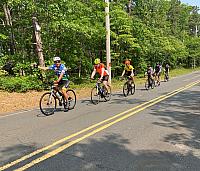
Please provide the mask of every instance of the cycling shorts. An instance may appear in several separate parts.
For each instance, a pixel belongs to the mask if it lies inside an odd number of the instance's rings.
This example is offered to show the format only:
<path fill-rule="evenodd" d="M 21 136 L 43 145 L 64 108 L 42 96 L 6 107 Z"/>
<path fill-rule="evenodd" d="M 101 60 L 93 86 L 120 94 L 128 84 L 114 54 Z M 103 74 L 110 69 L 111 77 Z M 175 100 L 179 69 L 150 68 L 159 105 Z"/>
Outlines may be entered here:
<path fill-rule="evenodd" d="M 57 84 L 63 88 L 61 89 L 67 89 L 69 86 L 70 81 L 68 80 L 62 80 Z"/>
<path fill-rule="evenodd" d="M 102 81 L 108 81 L 109 77 L 109 75 L 105 75 L 104 77 L 103 75 Z"/>

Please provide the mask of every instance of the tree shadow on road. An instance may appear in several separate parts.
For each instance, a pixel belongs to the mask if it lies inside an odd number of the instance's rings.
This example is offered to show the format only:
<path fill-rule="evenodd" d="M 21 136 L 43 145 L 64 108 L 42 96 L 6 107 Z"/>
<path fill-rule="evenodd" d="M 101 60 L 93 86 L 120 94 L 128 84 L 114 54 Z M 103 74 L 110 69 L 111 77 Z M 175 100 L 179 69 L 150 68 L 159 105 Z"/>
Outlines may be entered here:
<path fill-rule="evenodd" d="M 90 137 L 87 142 L 76 145 L 68 149 L 49 159 L 44 162 L 40 163 L 38 166 L 34 166 L 31 170 L 41 170 L 45 168 L 47 170 L 58 170 L 79 171 L 114 171 L 150 171 L 171 170 L 171 171 L 175 170 L 179 171 L 186 170 L 195 170 L 200 167 L 200 159 L 196 157 L 191 153 L 183 154 L 176 152 L 156 150 L 150 150 L 140 149 L 130 150 L 129 146 L 130 144 L 129 140 L 124 138 L 119 134 L 110 134 L 95 139 Z"/>
<path fill-rule="evenodd" d="M 0 166 L 4 165 L 21 157 L 31 152 L 36 150 L 37 149 L 35 144 L 28 145 L 22 144 L 17 144 L 17 145 L 5 147 L 6 148 L 2 147 L 0 149 Z"/>
<path fill-rule="evenodd" d="M 186 90 L 188 91 L 182 92 L 158 104 L 155 108 L 151 110 L 151 114 L 155 115 L 159 117 L 159 121 L 152 123 L 159 126 L 164 127 L 172 128 L 176 133 L 174 133 L 167 135 L 164 139 L 165 142 L 169 142 L 173 144 L 179 144 L 189 148 L 193 151 L 196 152 L 200 150 L 200 96 L 199 91 L 192 91 Z"/>

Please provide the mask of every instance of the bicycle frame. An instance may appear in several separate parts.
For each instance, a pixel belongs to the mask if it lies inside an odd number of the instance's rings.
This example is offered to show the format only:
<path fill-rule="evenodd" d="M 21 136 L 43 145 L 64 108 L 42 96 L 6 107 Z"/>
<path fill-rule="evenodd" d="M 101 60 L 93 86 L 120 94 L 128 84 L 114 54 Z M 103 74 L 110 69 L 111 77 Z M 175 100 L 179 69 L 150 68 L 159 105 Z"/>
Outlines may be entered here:
<path fill-rule="evenodd" d="M 100 84 L 102 83 L 98 81 L 96 83 L 97 90 L 97 94 L 98 94 L 102 96 L 103 96 L 103 93 L 102 88 Z M 101 94 L 99 94 L 99 93 L 100 93 Z"/>
<path fill-rule="evenodd" d="M 127 79 L 126 83 L 127 82 L 130 86 L 133 81 L 131 77 L 132 76 L 127 76 L 126 80 Z"/>

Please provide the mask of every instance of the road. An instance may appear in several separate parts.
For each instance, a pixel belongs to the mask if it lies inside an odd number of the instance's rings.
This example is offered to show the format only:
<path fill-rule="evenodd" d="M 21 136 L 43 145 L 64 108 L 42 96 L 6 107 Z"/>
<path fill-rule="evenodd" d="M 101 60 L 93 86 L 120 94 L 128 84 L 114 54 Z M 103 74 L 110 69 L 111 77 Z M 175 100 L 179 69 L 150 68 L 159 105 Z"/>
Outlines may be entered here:
<path fill-rule="evenodd" d="M 168 82 L 162 82 L 160 86 L 150 91 L 146 91 L 143 86 L 138 86 L 136 92 L 133 96 L 123 97 L 122 92 L 117 92 L 113 94 L 111 102 L 102 102 L 97 105 L 91 104 L 89 98 L 78 101 L 76 108 L 68 112 L 58 111 L 53 115 L 46 117 L 37 109 L 25 112 L 17 113 L 13 113 L 9 115 L 0 117 L 0 170 L 24 170 L 73 171 L 117 171 L 130 171 L 134 170 L 138 171 L 176 170 L 180 171 L 187 170 L 200 170 L 200 72 L 193 72 L 193 73 L 174 78 Z"/>

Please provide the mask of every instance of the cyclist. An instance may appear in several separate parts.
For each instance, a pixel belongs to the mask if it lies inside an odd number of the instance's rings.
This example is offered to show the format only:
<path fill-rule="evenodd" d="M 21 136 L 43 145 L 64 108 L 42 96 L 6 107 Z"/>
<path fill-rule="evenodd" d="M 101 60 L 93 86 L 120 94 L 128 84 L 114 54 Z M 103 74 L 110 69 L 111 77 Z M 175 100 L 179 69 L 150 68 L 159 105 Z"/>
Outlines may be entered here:
<path fill-rule="evenodd" d="M 164 69 L 165 75 L 165 79 L 169 79 L 169 64 L 167 62 Z"/>
<path fill-rule="evenodd" d="M 162 67 L 158 62 L 155 67 L 155 72 L 154 72 L 156 79 L 156 80 L 159 86 L 160 84 L 160 77 L 162 69 Z"/>
<path fill-rule="evenodd" d="M 154 73 L 153 69 L 149 63 L 147 66 L 146 74 L 148 77 L 148 85 L 150 86 L 151 85 L 153 81 L 153 77 Z"/>
<path fill-rule="evenodd" d="M 58 91 L 58 86 L 62 86 L 62 89 L 61 90 L 64 96 L 66 101 L 68 100 L 68 96 L 66 92 L 67 89 L 69 85 L 68 74 L 67 75 L 67 70 L 64 64 L 61 64 L 61 60 L 60 57 L 55 57 L 53 58 L 54 64 L 48 67 L 41 67 L 39 66 L 37 67 L 43 70 L 54 70 L 55 74 L 58 78 L 56 81 L 54 81 L 55 90 Z M 65 109 L 66 112 L 69 109 Z M 63 104 L 58 103 L 61 105 Z"/>
<path fill-rule="evenodd" d="M 100 75 L 99 80 L 102 81 L 104 86 L 105 86 L 106 90 L 108 90 L 108 84 L 109 74 L 107 70 L 106 71 L 105 67 L 103 63 L 102 64 L 99 58 L 96 58 L 94 61 L 94 66 L 93 71 L 91 75 L 91 79 L 94 79 L 95 74 L 98 73 Z"/>
<path fill-rule="evenodd" d="M 125 66 L 121 76 L 122 78 L 126 73 L 126 76 L 130 76 L 131 82 L 134 83 L 134 67 L 130 64 L 131 60 L 127 59 L 124 61 Z"/>

